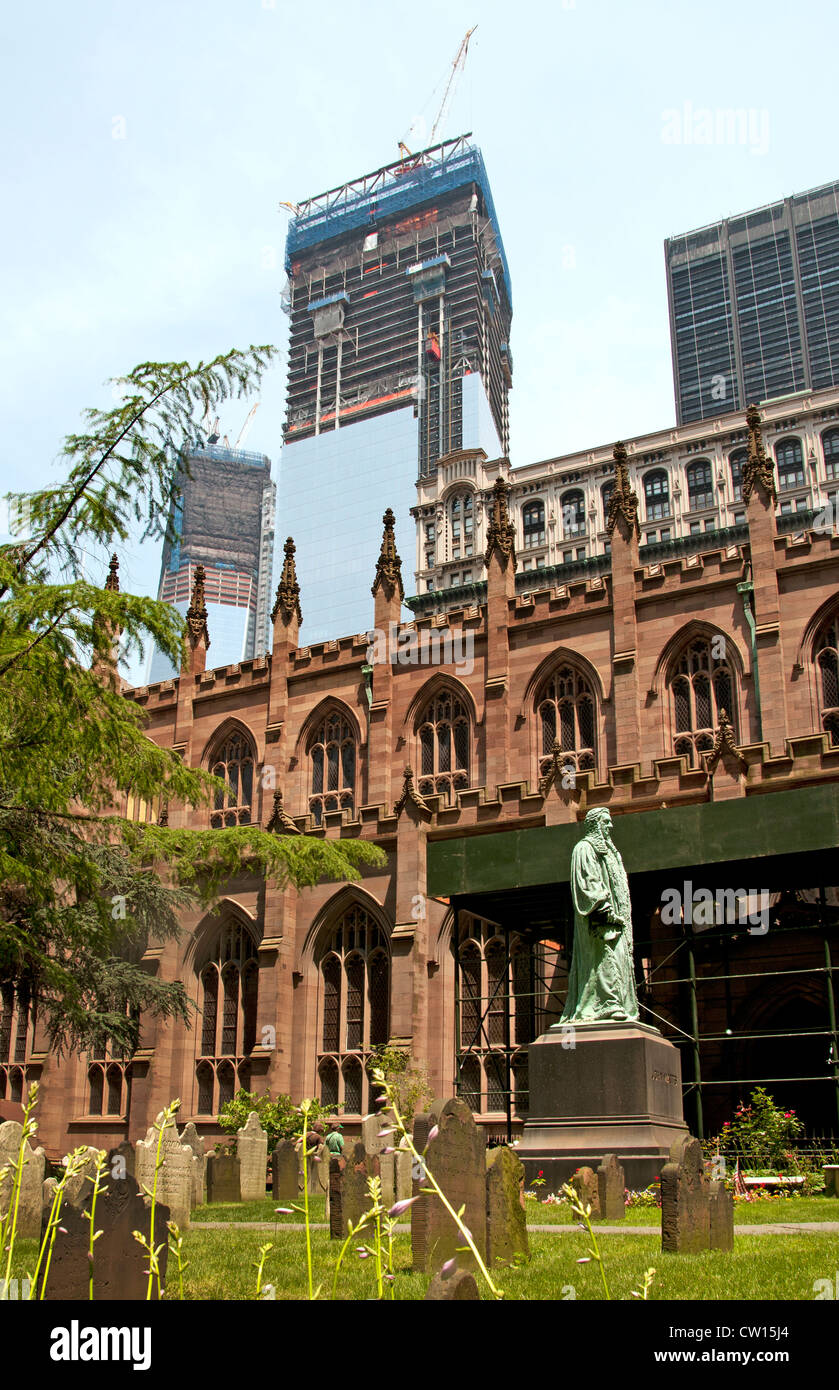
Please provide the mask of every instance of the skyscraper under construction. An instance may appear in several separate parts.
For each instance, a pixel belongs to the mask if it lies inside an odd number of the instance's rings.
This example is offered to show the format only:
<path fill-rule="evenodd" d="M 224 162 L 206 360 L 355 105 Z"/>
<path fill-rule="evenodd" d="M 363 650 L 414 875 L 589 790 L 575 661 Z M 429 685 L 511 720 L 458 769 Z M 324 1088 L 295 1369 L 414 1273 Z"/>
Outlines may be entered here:
<path fill-rule="evenodd" d="M 440 458 L 463 449 L 482 448 L 491 459 L 508 453 L 509 442 L 508 393 L 512 383 L 512 359 L 509 342 L 512 302 L 510 277 L 483 157 L 467 135 L 404 158 L 298 205 L 286 244 L 287 308 L 290 318 L 287 407 L 279 482 L 278 510 L 282 526 L 297 541 L 303 602 L 303 641 L 314 642 L 364 630 L 369 622 L 369 577 L 366 557 L 380 536 L 382 512 L 392 506 L 397 518 L 397 543 L 404 557 L 415 553 L 415 531 L 410 514 L 417 478 L 433 474 Z"/>

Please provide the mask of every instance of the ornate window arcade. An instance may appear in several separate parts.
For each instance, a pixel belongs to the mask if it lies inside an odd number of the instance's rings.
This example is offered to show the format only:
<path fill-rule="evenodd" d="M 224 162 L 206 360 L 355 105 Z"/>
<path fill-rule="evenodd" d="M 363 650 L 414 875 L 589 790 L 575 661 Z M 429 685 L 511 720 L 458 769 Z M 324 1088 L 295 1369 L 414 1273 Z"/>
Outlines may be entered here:
<path fill-rule="evenodd" d="M 210 818 L 212 827 L 222 828 L 251 824 L 254 783 L 255 750 L 251 741 L 243 731 L 231 730 L 219 743 L 209 761 L 210 772 L 226 782 L 227 790 L 217 792 Z"/>
<path fill-rule="evenodd" d="M 669 684 L 672 707 L 672 733 L 674 754 L 688 756 L 691 766 L 699 766 L 701 754 L 713 750 L 716 731 L 720 723 L 720 712 L 723 708 L 737 732 L 737 696 L 734 670 L 726 654 L 726 642 L 722 635 L 702 637 L 690 641 L 673 664 Z"/>
<path fill-rule="evenodd" d="M 591 683 L 576 668 L 564 663 L 550 675 L 540 688 L 536 702 L 539 724 L 539 774 L 544 775 L 551 765 L 554 742 L 558 742 L 566 761 L 580 770 L 592 769 L 596 766 L 595 745 L 595 701 Z"/>
<path fill-rule="evenodd" d="M 352 817 L 355 802 L 356 756 L 356 736 L 349 720 L 338 708 L 328 712 L 312 735 L 308 745 L 311 772 L 309 810 L 318 826 L 322 825 L 325 812 L 347 809 Z"/>
<path fill-rule="evenodd" d="M 322 1104 L 338 1106 L 346 1115 L 365 1115 L 371 1106 L 367 1065 L 374 1048 L 387 1043 L 389 1035 L 390 966 L 385 937 L 372 915 L 360 905 L 353 904 L 342 915 L 329 937 L 319 963 L 318 1036 L 317 1068 Z"/>
<path fill-rule="evenodd" d="M 215 1115 L 241 1086 L 247 1089 L 250 1076 L 249 1055 L 257 1041 L 258 964 L 256 944 L 247 927 L 232 918 L 222 928 L 216 938 L 207 960 L 199 972 L 201 1020 L 198 1039 L 199 1049 L 196 1065 L 197 1096 L 196 1113 Z"/>
<path fill-rule="evenodd" d="M 420 776 L 418 786 L 421 795 L 443 795 L 447 804 L 453 804 L 456 791 L 468 788 L 470 784 L 471 736 L 471 723 L 465 703 L 454 690 L 444 689 L 437 692 L 424 708 L 417 727 Z"/>

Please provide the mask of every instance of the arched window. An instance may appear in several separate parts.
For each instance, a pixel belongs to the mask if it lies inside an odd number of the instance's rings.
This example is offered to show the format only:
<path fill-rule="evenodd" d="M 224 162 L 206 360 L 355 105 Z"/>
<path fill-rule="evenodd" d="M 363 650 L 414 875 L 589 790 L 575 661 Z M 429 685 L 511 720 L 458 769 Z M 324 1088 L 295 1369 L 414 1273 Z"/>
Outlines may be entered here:
<path fill-rule="evenodd" d="M 839 429 L 831 429 L 823 433 L 821 437 L 822 447 L 825 465 L 825 476 L 827 481 L 839 481 Z"/>
<path fill-rule="evenodd" d="M 830 746 L 839 747 L 839 615 L 834 615 L 822 627 L 817 635 L 814 647 L 814 657 L 818 680 L 821 727 L 830 734 Z"/>
<path fill-rule="evenodd" d="M 799 488 L 805 486 L 805 480 L 802 445 L 798 438 L 789 438 L 778 443 L 775 450 L 778 472 L 778 488 L 783 491 Z"/>
<path fill-rule="evenodd" d="M 216 1114 L 241 1086 L 247 1087 L 249 1072 L 249 1055 L 257 1041 L 258 967 L 256 943 L 247 928 L 236 920 L 229 920 L 221 929 L 199 973 L 201 1010 L 200 1051 L 196 1062 L 197 1114 Z"/>
<path fill-rule="evenodd" d="M 745 448 L 734 451 L 729 457 L 729 464 L 732 488 L 732 501 L 742 501 L 742 470 L 748 456 L 748 452 Z"/>
<path fill-rule="evenodd" d="M 251 824 L 255 758 L 255 752 L 250 740 L 243 732 L 233 731 L 226 736 L 216 749 L 210 760 L 210 771 L 226 783 L 226 790 L 217 792 L 210 818 L 212 827 L 219 828 Z"/>
<path fill-rule="evenodd" d="M 324 813 L 347 809 L 352 817 L 354 807 L 356 764 L 356 740 L 354 731 L 348 719 L 338 709 L 328 713 L 309 740 L 308 751 L 311 764 L 311 793 L 309 799 L 309 809 L 317 826 L 322 824 Z"/>
<path fill-rule="evenodd" d="M 563 754 L 568 754 L 567 761 L 580 770 L 595 768 L 595 705 L 593 692 L 589 681 L 570 665 L 563 665 L 550 676 L 542 686 L 537 697 L 537 708 L 540 725 L 540 756 L 539 771 L 542 776 L 551 766 L 554 741 L 558 740 Z"/>
<path fill-rule="evenodd" d="M 425 708 L 418 725 L 420 779 L 419 790 L 421 794 L 441 794 L 448 804 L 453 804 L 455 791 L 470 787 L 470 720 L 465 704 L 455 692 L 443 689 L 433 697 Z"/>
<path fill-rule="evenodd" d="M 524 506 L 522 512 L 524 549 L 542 547 L 545 543 L 545 509 L 542 501 L 534 501 Z"/>
<path fill-rule="evenodd" d="M 474 516 L 473 497 L 470 491 L 454 495 L 452 499 L 449 508 L 451 547 L 450 559 L 455 560 L 472 556 L 474 543 Z"/>
<path fill-rule="evenodd" d="M 711 751 L 720 721 L 720 711 L 724 709 L 737 732 L 737 700 L 734 669 L 727 657 L 727 644 L 721 634 L 713 637 L 701 637 L 690 642 L 673 665 L 669 684 L 672 704 L 673 747 L 676 755 L 686 755 L 694 767 L 699 765 L 701 753 Z"/>
<path fill-rule="evenodd" d="M 586 528 L 585 507 L 583 491 L 576 489 L 565 493 L 561 499 L 561 510 L 563 525 L 563 534 L 566 539 L 575 537 L 585 534 Z"/>
<path fill-rule="evenodd" d="M 615 485 L 613 480 L 610 480 L 601 486 L 601 494 L 603 517 L 603 523 L 604 529 L 607 524 L 610 499 L 614 490 Z"/>
<path fill-rule="evenodd" d="M 347 1114 L 366 1114 L 371 1105 L 367 1062 L 375 1047 L 387 1042 L 389 1035 L 389 958 L 384 934 L 370 913 L 360 905 L 352 905 L 342 915 L 325 945 L 319 964 L 319 1014 L 317 1070 L 323 1104 L 338 1105 Z"/>
<path fill-rule="evenodd" d="M 644 487 L 646 514 L 646 521 L 658 520 L 671 517 L 670 504 L 669 479 L 666 471 L 659 469 L 646 474 L 644 478 Z"/>
<path fill-rule="evenodd" d="M 705 510 L 714 507 L 713 478 L 710 460 L 697 460 L 686 468 L 686 475 L 689 507 L 690 511 Z"/>
<path fill-rule="evenodd" d="M 459 914 L 459 948 L 456 955 L 457 1065 L 458 1095 L 477 1113 L 506 1111 L 509 1089 L 513 1113 L 527 1113 L 527 1045 L 541 1032 L 535 996 L 551 988 L 543 943 L 530 941 L 512 932 L 507 942 L 495 924 L 461 910 Z"/>

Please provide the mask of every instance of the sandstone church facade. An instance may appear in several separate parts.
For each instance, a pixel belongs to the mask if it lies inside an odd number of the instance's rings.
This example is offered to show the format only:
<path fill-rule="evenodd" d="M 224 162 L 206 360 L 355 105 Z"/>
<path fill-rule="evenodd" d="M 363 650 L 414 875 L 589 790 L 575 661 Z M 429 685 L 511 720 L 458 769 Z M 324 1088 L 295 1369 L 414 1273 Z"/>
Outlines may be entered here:
<path fill-rule="evenodd" d="M 737 534 L 676 541 L 656 564 L 639 559 L 638 507 L 622 445 L 616 446 L 607 524 L 611 550 L 596 564 L 518 593 L 516 538 L 509 511 L 510 469 L 506 459 L 485 466 L 484 479 L 486 592 L 481 599 L 404 623 L 402 575 L 389 513 L 378 560 L 371 555 L 371 621 L 378 634 L 397 634 L 397 659 L 378 659 L 367 632 L 304 648 L 297 642 L 302 603 L 290 540 L 274 609 L 271 655 L 214 670 L 200 582 L 188 613 L 190 662 L 177 679 L 125 693 L 146 711 L 148 736 L 227 780 L 229 792 L 211 811 L 167 807 L 169 825 L 259 824 L 281 834 L 367 838 L 383 848 L 387 863 L 355 883 L 282 890 L 242 869 L 212 912 L 185 914 L 183 940 L 147 950 L 147 968 L 183 982 L 198 1006 L 192 1029 L 145 1019 L 135 1057 L 87 1056 L 58 1060 L 46 1053 L 37 1029 L 5 1012 L 0 1037 L 0 1086 L 14 1100 L 28 1078 L 42 1081 L 41 1136 L 48 1150 L 138 1138 L 173 1096 L 208 1139 L 218 1135 L 218 1108 L 241 1086 L 333 1102 L 351 1133 L 369 1107 L 368 1059 L 379 1043 L 403 1048 L 425 1069 L 436 1094 L 462 1093 L 492 1134 L 517 1134 L 527 1113 L 527 1044 L 561 1013 L 569 960 L 569 857 L 587 809 L 607 805 L 630 877 L 641 1015 L 681 1046 L 687 1117 L 695 1131 L 717 1126 L 748 1081 L 773 1080 L 794 1091 L 812 1128 L 837 1130 L 835 855 L 839 832 L 839 541 L 836 525 L 779 530 L 773 465 L 752 407 L 741 481 L 745 524 Z M 662 921 L 662 897 L 687 885 L 768 894 L 767 930 L 751 929 L 725 910 L 711 923 Z M 160 813 L 129 802 L 129 817 Z"/>

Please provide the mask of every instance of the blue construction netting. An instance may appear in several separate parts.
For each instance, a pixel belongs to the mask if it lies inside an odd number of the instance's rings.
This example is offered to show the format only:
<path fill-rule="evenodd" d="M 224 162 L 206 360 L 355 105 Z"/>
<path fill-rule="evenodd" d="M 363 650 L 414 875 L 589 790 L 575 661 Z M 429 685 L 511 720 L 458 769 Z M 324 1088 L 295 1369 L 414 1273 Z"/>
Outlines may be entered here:
<path fill-rule="evenodd" d="M 365 227 L 372 229 L 397 213 L 422 204 L 456 188 L 473 183 L 478 185 L 483 193 L 485 208 L 496 237 L 508 298 L 512 309 L 511 278 L 485 166 L 480 150 L 475 146 L 459 150 L 435 163 L 427 163 L 409 169 L 403 174 L 395 173 L 389 182 L 370 191 L 352 192 L 352 185 L 347 185 L 331 206 L 315 208 L 294 218 L 289 225 L 286 243 L 285 268 L 290 275 L 293 260 L 305 249 L 354 229 Z"/>

